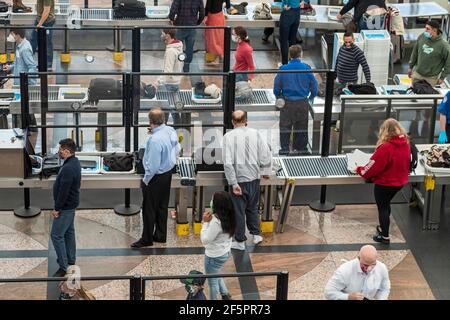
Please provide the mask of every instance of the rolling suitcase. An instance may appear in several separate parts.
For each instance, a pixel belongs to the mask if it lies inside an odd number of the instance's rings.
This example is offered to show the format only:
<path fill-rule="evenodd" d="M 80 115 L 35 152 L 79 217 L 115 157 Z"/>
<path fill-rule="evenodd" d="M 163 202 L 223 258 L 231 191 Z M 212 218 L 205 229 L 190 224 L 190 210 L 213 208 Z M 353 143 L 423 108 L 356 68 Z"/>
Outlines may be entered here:
<path fill-rule="evenodd" d="M 122 81 L 120 80 L 109 79 L 101 78 L 91 79 L 89 86 L 88 97 L 88 101 L 96 103 L 100 100 L 122 100 Z"/>
<path fill-rule="evenodd" d="M 113 8 L 114 18 L 146 18 L 146 7 L 144 2 L 135 0 L 117 0 Z"/>

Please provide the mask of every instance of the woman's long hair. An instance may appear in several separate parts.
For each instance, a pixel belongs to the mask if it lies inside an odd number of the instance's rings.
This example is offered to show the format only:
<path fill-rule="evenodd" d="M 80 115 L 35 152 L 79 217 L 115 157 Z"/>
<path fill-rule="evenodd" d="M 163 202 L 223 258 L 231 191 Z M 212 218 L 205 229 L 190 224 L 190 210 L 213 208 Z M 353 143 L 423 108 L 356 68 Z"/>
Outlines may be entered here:
<path fill-rule="evenodd" d="M 409 139 L 407 134 L 405 130 L 398 121 L 392 118 L 388 118 L 390 119 L 385 120 L 382 124 L 379 131 L 379 137 L 377 143 L 377 147 L 382 144 L 388 141 L 394 137 L 400 135 L 404 135 L 409 143 Z"/>
<path fill-rule="evenodd" d="M 213 212 L 218 218 L 221 222 L 221 225 L 224 232 L 229 234 L 230 237 L 234 236 L 236 228 L 236 222 L 235 211 L 231 196 L 228 192 L 221 191 L 217 192 L 213 196 Z"/>

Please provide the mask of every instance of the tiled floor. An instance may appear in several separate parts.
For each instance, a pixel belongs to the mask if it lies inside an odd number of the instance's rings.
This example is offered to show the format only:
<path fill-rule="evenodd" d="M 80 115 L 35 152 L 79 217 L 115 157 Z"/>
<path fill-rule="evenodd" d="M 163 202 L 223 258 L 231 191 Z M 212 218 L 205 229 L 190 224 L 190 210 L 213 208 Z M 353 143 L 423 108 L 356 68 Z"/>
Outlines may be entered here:
<path fill-rule="evenodd" d="M 246 253 L 234 252 L 223 269 L 224 274 L 245 271 L 263 272 L 289 270 L 289 299 L 323 299 L 323 287 L 341 262 L 354 258 L 360 245 L 366 243 L 372 243 L 370 237 L 377 222 L 376 208 L 372 205 L 355 205 L 350 206 L 338 206 L 335 212 L 323 215 L 312 211 L 305 207 L 293 207 L 283 233 L 266 234 L 262 244 L 256 247 L 248 244 Z M 129 245 L 138 238 L 141 232 L 141 216 L 124 217 L 116 215 L 110 210 L 78 210 L 76 218 L 77 244 L 78 256 L 77 264 L 80 268 L 82 276 L 117 275 L 137 275 L 150 276 L 187 274 L 192 269 L 203 271 L 203 249 L 198 236 L 192 235 L 181 237 L 175 235 L 175 220 L 170 220 L 168 226 L 168 240 L 166 244 L 157 244 L 143 251 L 129 249 Z M 0 273 L 4 278 L 27 277 L 45 277 L 55 265 L 53 247 L 48 242 L 51 223 L 49 212 L 45 211 L 38 217 L 24 220 L 13 216 L 11 212 L 0 212 Z M 379 250 L 379 259 L 389 267 L 392 284 L 391 299 L 432 299 L 433 295 L 393 219 L 393 243 L 404 246 L 404 249 Z M 276 277 L 262 277 L 242 280 L 228 277 L 225 281 L 235 299 L 250 298 L 275 299 Z M 53 287 L 42 284 L 0 284 L 0 299 L 15 299 L 23 297 L 22 291 L 26 290 L 25 298 L 34 299 L 45 299 L 53 295 Z M 127 299 L 129 294 L 129 282 L 124 280 L 110 281 L 86 281 L 83 285 L 99 299 Z M 160 280 L 146 282 L 146 299 L 184 299 L 186 294 L 182 283 L 177 280 Z"/>

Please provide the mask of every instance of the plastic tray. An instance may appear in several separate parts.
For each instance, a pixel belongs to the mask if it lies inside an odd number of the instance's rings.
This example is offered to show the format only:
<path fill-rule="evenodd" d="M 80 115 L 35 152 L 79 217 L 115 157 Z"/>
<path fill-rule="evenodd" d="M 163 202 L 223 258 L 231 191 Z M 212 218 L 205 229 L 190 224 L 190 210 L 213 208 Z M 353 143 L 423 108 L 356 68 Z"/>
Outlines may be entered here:
<path fill-rule="evenodd" d="M 421 155 L 421 160 L 423 163 L 426 170 L 433 173 L 439 173 L 450 174 L 450 168 L 446 168 L 432 167 L 428 165 L 425 158 Z"/>
<path fill-rule="evenodd" d="M 101 167 L 100 171 L 102 174 L 113 175 L 118 175 L 131 174 L 136 172 L 135 164 L 133 161 L 133 166 L 132 170 L 128 171 L 111 171 L 105 170 L 104 166 L 103 157 L 101 157 Z M 115 152 L 116 155 L 123 155 L 127 153 L 128 152 Z"/>
<path fill-rule="evenodd" d="M 215 104 L 220 103 L 222 99 L 221 94 L 220 94 L 218 98 L 214 99 L 215 98 L 207 99 L 203 99 L 195 98 L 194 91 L 196 89 L 192 88 L 191 93 L 192 91 L 192 100 L 194 103 L 201 104 Z"/>
<path fill-rule="evenodd" d="M 338 19 L 336 17 L 338 13 L 339 13 L 342 8 L 343 7 L 328 7 L 327 13 L 328 19 L 334 21 L 338 21 Z"/>
<path fill-rule="evenodd" d="M 146 9 L 146 16 L 151 19 L 163 19 L 168 18 L 170 10 L 169 6 L 147 6 Z"/>
<path fill-rule="evenodd" d="M 231 20 L 236 20 L 240 21 L 244 20 L 248 20 L 248 10 L 249 9 L 245 8 L 245 14 L 243 15 L 229 15 L 226 9 L 226 8 L 223 9 L 226 19 Z"/>
<path fill-rule="evenodd" d="M 91 161 L 96 163 L 95 168 L 83 168 L 82 166 L 82 174 L 86 175 L 87 174 L 100 174 L 101 172 L 101 168 L 102 160 L 100 156 L 91 156 L 77 155 L 77 157 L 81 164 L 83 165 L 83 162 L 89 162 Z"/>

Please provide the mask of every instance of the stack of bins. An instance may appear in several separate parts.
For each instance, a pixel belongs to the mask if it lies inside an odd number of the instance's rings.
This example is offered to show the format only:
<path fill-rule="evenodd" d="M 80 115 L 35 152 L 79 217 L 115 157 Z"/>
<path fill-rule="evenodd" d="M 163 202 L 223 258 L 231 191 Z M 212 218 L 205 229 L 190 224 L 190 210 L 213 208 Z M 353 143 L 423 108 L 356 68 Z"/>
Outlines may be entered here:
<path fill-rule="evenodd" d="M 364 53 L 370 69 L 371 75 L 371 82 L 378 86 L 385 85 L 388 83 L 389 63 L 391 49 L 390 34 L 385 30 L 364 30 L 361 31 L 364 41 Z M 359 78 L 364 80 L 362 71 L 360 69 Z"/>

